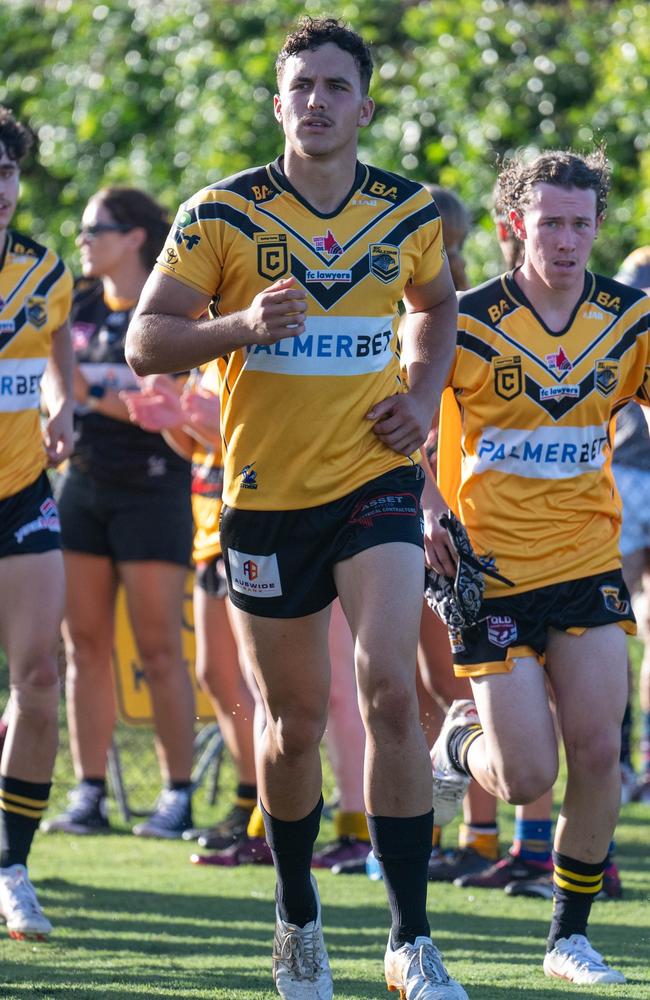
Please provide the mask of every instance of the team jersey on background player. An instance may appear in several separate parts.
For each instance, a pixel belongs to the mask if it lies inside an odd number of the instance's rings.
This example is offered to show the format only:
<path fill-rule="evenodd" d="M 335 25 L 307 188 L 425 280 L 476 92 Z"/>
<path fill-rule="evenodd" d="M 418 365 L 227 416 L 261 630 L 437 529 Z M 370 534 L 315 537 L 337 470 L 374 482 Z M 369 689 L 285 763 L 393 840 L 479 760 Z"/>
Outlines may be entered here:
<path fill-rule="evenodd" d="M 442 469 L 442 492 L 457 505 L 478 555 L 515 583 L 509 594 L 596 574 L 619 566 L 618 543 L 621 507 L 611 472 L 612 415 L 632 398 L 649 403 L 649 299 L 639 291 L 587 272 L 582 296 L 566 329 L 556 334 L 547 328 L 508 273 L 460 296 L 459 332 L 455 363 L 449 379 L 461 415 L 462 433 L 459 441 L 457 419 L 441 420 L 438 454 Z M 486 598 L 504 594 L 504 586 L 486 577 Z M 459 476 L 453 474 L 454 455 L 460 462 Z"/>
<path fill-rule="evenodd" d="M 0 264 L 0 499 L 13 495 L 34 481 L 47 464 L 40 428 L 40 385 L 51 351 L 52 334 L 65 322 L 70 310 L 72 295 L 72 277 L 62 260 L 54 253 L 32 239 L 10 230 Z"/>
<path fill-rule="evenodd" d="M 418 458 L 398 455 L 377 439 L 365 415 L 375 403 L 405 388 L 401 374 L 397 333 L 399 304 L 406 283 L 423 284 L 433 279 L 441 268 L 444 254 L 440 218 L 431 197 L 419 184 L 359 163 L 353 188 L 338 211 L 324 216 L 308 205 L 287 181 L 280 161 L 245 172 L 200 191 L 182 206 L 157 264 L 162 271 L 212 297 L 211 315 L 224 315 L 248 307 L 255 295 L 279 279 L 293 275 L 308 294 L 305 333 L 269 346 L 251 346 L 220 359 L 225 478 L 224 501 L 230 506 L 252 509 L 296 509 L 324 504 L 348 493 L 370 479 Z"/>

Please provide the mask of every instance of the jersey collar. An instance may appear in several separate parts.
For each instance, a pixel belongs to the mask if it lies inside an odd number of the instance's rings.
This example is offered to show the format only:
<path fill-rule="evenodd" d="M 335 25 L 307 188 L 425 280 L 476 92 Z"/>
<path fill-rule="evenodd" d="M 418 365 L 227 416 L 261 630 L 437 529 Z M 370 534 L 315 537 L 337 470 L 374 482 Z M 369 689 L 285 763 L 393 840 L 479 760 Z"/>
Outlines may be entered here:
<path fill-rule="evenodd" d="M 595 287 L 595 277 L 589 270 L 585 271 L 583 290 L 577 302 L 565 327 L 559 331 L 551 330 L 546 324 L 515 280 L 515 274 L 519 267 L 503 275 L 503 284 L 511 299 L 519 305 L 524 306 L 533 314 L 537 321 L 550 336 L 557 337 L 564 336 L 570 329 L 582 304 L 590 299 Z"/>
<path fill-rule="evenodd" d="M 355 178 L 351 188 L 334 211 L 329 213 L 323 213 L 314 208 L 292 185 L 284 173 L 283 164 L 284 157 L 281 155 L 269 165 L 269 170 L 276 184 L 291 194 L 314 215 L 326 219 L 332 218 L 339 214 L 355 193 L 364 183 L 367 175 L 367 168 L 360 162 L 356 161 Z"/>

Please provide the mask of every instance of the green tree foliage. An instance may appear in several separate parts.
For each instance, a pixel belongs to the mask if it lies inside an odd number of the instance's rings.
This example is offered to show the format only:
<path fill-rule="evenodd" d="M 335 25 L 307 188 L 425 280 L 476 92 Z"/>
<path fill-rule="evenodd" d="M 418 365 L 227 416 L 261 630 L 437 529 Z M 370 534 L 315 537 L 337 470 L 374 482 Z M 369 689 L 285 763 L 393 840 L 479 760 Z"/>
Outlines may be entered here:
<path fill-rule="evenodd" d="M 0 4 L 0 99 L 37 130 L 40 156 L 26 172 L 18 225 L 56 246 L 74 263 L 73 237 L 86 200 L 103 183 L 129 183 L 147 188 L 173 211 L 179 202 L 201 186 L 277 155 L 282 139 L 273 117 L 274 56 L 286 30 L 301 13 L 322 14 L 335 9 L 373 44 L 377 67 L 372 89 L 377 105 L 376 119 L 362 137 L 362 158 L 413 177 L 452 186 L 466 201 L 477 224 L 468 248 L 471 276 L 478 281 L 501 268 L 489 211 L 497 161 L 518 148 L 572 147 L 582 151 L 604 141 L 615 171 L 610 213 L 596 248 L 594 266 L 610 274 L 634 245 L 650 242 L 650 5 L 639 0 L 575 0 L 536 2 L 517 0 L 428 0 L 375 0 L 371 3 L 280 0 L 114 0 L 108 3 L 64 0 L 10 0 Z"/>

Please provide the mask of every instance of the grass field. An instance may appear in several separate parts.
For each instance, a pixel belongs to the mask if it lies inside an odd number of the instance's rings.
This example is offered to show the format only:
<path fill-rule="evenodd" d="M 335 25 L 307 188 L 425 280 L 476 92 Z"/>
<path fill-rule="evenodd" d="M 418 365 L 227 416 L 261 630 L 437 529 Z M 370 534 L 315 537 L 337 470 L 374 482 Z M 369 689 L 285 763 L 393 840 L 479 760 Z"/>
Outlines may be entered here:
<path fill-rule="evenodd" d="M 47 944 L 12 942 L 0 930 L 0 1000 L 105 1000 L 130 1000 L 134 997 L 182 1000 L 277 1000 L 270 977 L 273 912 L 273 877 L 270 868 L 196 869 L 188 863 L 188 844 L 137 840 L 113 811 L 116 833 L 96 838 L 38 835 L 29 864 L 42 903 L 56 930 Z M 551 906 L 547 901 L 507 897 L 504 892 L 460 890 L 450 886 L 429 886 L 429 911 L 433 936 L 443 953 L 450 971 L 465 985 L 471 1000 L 545 1000 L 557 996 L 650 999 L 650 812 L 647 806 L 625 806 L 617 833 L 618 857 L 626 893 L 622 901 L 595 904 L 590 925 L 592 942 L 629 978 L 627 986 L 581 988 L 546 979 L 540 969 Z M 328 872 L 319 874 L 327 941 L 339 1000 L 367 1000 L 388 997 L 380 971 L 388 925 L 383 886 L 362 876 L 333 876 Z M 57 766 L 59 789 L 54 801 L 59 805 L 63 788 L 70 785 L 69 759 L 64 749 Z M 233 777 L 226 766 L 222 780 L 223 793 L 211 818 L 226 810 Z M 500 818 L 504 846 L 512 831 L 512 810 L 504 809 Z M 198 821 L 207 822 L 210 812 L 201 794 L 197 798 Z M 321 833 L 323 842 L 332 836 L 331 824 L 325 821 Z M 151 760 L 148 785 L 155 788 L 155 766 Z M 454 846 L 455 832 L 445 833 L 445 846 Z M 135 742 L 150 741 L 147 733 L 138 733 Z"/>

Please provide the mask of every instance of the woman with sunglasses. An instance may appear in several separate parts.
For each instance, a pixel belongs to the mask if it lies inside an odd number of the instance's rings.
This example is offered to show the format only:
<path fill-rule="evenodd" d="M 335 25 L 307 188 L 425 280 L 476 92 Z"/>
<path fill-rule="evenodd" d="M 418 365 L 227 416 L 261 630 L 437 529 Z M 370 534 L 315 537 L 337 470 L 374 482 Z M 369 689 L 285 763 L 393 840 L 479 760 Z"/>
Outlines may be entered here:
<path fill-rule="evenodd" d="M 64 633 L 67 663 L 67 710 L 72 754 L 78 783 L 65 813 L 44 824 L 44 829 L 83 834 L 107 830 L 105 768 L 117 714 L 111 666 L 117 586 L 122 582 L 136 644 L 151 693 L 159 763 L 165 785 L 150 819 L 133 828 L 138 835 L 175 838 L 192 825 L 190 776 L 193 738 L 193 694 L 181 652 L 181 616 L 185 581 L 191 550 L 190 465 L 170 449 L 160 434 L 148 432 L 130 422 L 120 391 L 139 391 L 124 357 L 124 341 L 132 311 L 170 226 L 164 209 L 145 193 L 137 189 L 113 187 L 100 190 L 86 205 L 78 238 L 83 276 L 76 286 L 72 315 L 72 334 L 77 364 L 75 375 L 75 449 L 58 492 L 67 585 Z"/>

